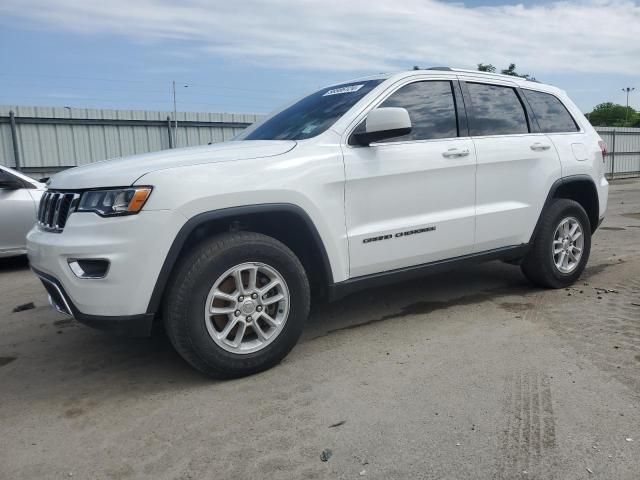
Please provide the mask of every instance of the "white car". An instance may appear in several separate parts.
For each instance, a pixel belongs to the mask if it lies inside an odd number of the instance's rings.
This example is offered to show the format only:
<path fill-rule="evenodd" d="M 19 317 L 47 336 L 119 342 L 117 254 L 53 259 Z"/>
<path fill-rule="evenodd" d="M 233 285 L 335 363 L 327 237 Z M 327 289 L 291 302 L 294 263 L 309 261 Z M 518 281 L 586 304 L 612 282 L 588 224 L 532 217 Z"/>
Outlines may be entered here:
<path fill-rule="evenodd" d="M 238 377 L 276 365 L 295 345 L 308 315 L 311 294 L 336 299 L 357 290 L 474 262 L 497 259 L 516 263 L 534 284 L 558 289 L 576 282 L 589 258 L 591 237 L 604 217 L 609 186 L 604 176 L 604 143 L 567 94 L 556 88 L 515 77 L 443 68 L 369 77 L 323 88 L 282 109 L 226 143 L 140 155 L 71 169 L 54 176 L 44 197 L 38 224 L 28 235 L 28 254 L 35 273 L 41 278 L 55 307 L 89 325 L 128 334 L 149 335 L 154 321 L 162 321 L 175 348 L 194 367 L 214 377 Z"/>
<path fill-rule="evenodd" d="M 46 188 L 44 184 L 36 181 L 29 177 L 7 167 L 0 165 L 0 258 L 26 254 L 26 235 L 36 222 L 36 217 L 39 201 Z"/>

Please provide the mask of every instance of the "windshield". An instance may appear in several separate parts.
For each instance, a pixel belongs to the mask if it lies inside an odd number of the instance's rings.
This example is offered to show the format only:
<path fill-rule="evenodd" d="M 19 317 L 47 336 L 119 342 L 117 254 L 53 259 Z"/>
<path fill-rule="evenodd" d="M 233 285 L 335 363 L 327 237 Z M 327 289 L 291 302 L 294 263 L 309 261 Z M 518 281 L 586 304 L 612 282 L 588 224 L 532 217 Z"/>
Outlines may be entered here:
<path fill-rule="evenodd" d="M 310 138 L 318 135 L 325 131 L 332 125 L 356 103 L 374 88 L 381 83 L 382 79 L 375 80 L 357 81 L 329 87 L 321 90 L 302 99 L 268 119 L 254 128 L 239 136 L 237 140 L 300 140 Z"/>

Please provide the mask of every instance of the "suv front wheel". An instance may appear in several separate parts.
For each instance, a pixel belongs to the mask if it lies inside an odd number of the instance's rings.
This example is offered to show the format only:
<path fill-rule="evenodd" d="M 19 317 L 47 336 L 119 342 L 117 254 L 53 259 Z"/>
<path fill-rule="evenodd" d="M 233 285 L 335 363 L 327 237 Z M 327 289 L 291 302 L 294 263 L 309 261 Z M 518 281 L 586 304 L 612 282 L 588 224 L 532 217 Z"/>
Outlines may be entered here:
<path fill-rule="evenodd" d="M 309 310 L 310 294 L 306 273 L 299 260 L 289 248 L 274 238 L 251 232 L 237 232 L 218 235 L 202 243 L 189 255 L 182 259 L 169 287 L 165 308 L 165 327 L 175 349 L 192 365 L 208 375 L 219 378 L 239 377 L 268 369 L 282 360 L 294 346 L 300 335 Z"/>
<path fill-rule="evenodd" d="M 540 286 L 551 288 L 559 288 L 566 287 L 574 283 L 581 275 L 589 258 L 591 243 L 591 229 L 588 217 L 583 207 L 577 202 L 567 199 L 556 199 L 545 211 L 531 250 L 520 265 L 525 276 L 533 283 Z"/>

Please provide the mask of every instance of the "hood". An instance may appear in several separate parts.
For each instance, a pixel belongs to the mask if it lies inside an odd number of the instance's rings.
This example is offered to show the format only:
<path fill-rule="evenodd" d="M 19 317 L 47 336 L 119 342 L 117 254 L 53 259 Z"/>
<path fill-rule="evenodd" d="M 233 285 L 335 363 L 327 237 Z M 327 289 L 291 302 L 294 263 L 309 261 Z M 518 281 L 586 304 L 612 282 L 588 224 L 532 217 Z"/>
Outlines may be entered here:
<path fill-rule="evenodd" d="M 260 140 L 258 141 L 233 141 L 203 146 L 168 150 L 107 160 L 69 169 L 59 173 L 52 177 L 48 186 L 52 189 L 79 189 L 124 186 L 128 186 L 132 184 L 143 175 L 158 170 L 200 164 L 225 162 L 275 156 L 283 154 L 293 149 L 296 145 L 296 141 Z"/>

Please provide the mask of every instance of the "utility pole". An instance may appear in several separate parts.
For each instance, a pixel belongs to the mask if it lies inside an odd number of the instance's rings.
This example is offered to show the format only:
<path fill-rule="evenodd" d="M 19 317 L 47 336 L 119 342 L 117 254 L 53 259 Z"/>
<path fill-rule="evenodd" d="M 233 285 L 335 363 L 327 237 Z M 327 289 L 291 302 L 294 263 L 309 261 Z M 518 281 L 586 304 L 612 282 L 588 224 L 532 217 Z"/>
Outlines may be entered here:
<path fill-rule="evenodd" d="M 633 87 L 627 87 L 622 89 L 623 92 L 626 92 L 626 101 L 625 120 L 625 125 L 628 121 L 629 101 L 629 97 L 630 93 L 634 91 L 636 89 Z"/>

